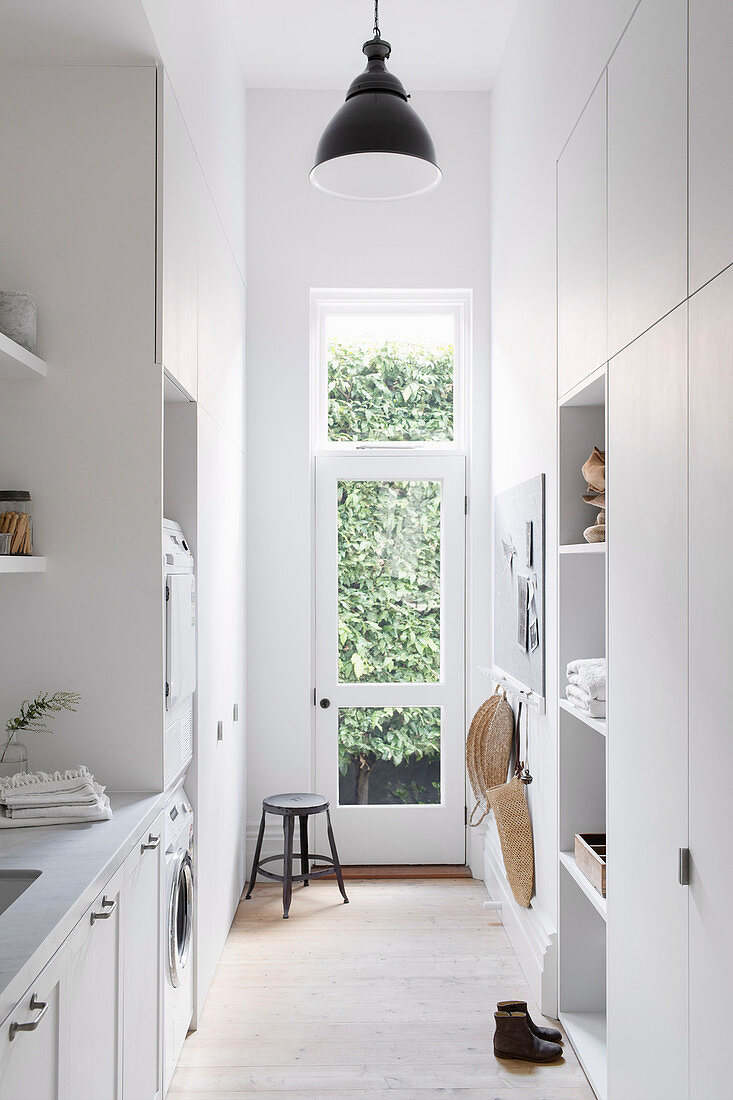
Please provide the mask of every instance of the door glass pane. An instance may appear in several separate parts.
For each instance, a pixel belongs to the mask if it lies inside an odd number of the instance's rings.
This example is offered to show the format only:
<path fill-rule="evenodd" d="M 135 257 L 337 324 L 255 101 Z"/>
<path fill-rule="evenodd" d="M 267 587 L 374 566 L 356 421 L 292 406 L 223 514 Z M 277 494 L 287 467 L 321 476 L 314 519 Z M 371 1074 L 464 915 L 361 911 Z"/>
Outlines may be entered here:
<path fill-rule="evenodd" d="M 333 442 L 383 441 L 446 442 L 454 439 L 454 374 L 455 340 L 453 315 L 432 316 L 330 316 L 326 331 L 328 374 L 328 439 Z"/>
<path fill-rule="evenodd" d="M 380 481 L 338 481 L 338 627 L 339 681 L 343 683 L 370 682 L 435 682 L 440 679 L 441 501 L 441 481 L 434 480 Z"/>
<path fill-rule="evenodd" d="M 339 805 L 423 805 L 441 803 L 440 761 L 441 707 L 358 707 L 340 708 L 338 715 L 339 745 Z"/>

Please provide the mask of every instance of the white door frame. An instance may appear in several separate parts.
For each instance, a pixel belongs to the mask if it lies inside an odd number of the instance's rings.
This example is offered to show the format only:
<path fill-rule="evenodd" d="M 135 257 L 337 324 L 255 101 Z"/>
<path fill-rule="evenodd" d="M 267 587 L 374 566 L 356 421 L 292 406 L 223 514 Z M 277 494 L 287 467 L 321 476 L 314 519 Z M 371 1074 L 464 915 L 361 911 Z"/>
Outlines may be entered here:
<path fill-rule="evenodd" d="M 427 456 L 419 454 L 320 456 L 316 458 L 315 547 L 315 646 L 316 700 L 329 699 L 328 709 L 315 705 L 315 768 L 317 790 L 329 798 L 340 857 L 346 864 L 462 864 L 465 860 L 465 777 L 464 754 L 465 714 L 465 512 L 466 460 L 464 455 Z M 442 483 L 441 520 L 441 671 L 439 683 L 338 683 L 338 607 L 337 484 L 339 480 L 390 481 L 430 480 Z M 424 805 L 338 805 L 338 716 L 340 706 L 440 706 L 442 710 L 441 751 L 441 803 Z"/>

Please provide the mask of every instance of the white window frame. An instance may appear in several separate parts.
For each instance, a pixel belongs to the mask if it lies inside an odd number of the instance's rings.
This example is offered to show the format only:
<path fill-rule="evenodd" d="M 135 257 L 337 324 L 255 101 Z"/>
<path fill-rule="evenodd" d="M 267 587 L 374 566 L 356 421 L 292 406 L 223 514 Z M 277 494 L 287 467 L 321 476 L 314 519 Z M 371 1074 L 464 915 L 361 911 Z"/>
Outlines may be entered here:
<path fill-rule="evenodd" d="M 468 440 L 469 390 L 471 354 L 471 321 L 472 291 L 468 289 L 389 289 L 337 289 L 317 288 L 311 290 L 310 312 L 311 454 L 348 454 L 370 452 L 379 453 L 401 451 L 425 454 L 466 453 Z M 340 315 L 448 315 L 454 319 L 455 344 L 454 357 L 454 440 L 448 441 L 405 442 L 397 441 L 352 442 L 328 440 L 327 357 L 326 340 L 327 318 Z"/>

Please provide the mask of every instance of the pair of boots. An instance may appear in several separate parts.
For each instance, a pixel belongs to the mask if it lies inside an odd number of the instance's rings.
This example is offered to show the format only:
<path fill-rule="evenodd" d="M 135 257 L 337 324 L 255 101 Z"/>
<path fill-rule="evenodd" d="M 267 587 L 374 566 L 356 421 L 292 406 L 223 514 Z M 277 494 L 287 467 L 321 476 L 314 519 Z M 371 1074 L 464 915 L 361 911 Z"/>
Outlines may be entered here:
<path fill-rule="evenodd" d="M 558 1030 L 539 1026 L 534 1023 L 529 1015 L 526 1002 L 512 1001 L 498 1002 L 495 1017 L 494 1053 L 496 1057 L 517 1059 L 539 1063 L 551 1062 L 563 1054 L 562 1035 Z"/>

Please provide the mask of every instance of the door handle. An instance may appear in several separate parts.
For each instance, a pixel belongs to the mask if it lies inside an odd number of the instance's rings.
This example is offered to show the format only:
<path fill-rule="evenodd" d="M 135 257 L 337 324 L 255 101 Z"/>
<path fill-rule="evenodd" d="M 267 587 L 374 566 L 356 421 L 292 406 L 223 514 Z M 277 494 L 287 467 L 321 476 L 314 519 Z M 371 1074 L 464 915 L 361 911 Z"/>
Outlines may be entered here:
<path fill-rule="evenodd" d="M 28 1032 L 36 1030 L 47 1011 L 49 1006 L 47 1002 L 40 1001 L 35 994 L 32 994 L 29 1007 L 33 1011 L 38 1011 L 38 1015 L 31 1021 L 26 1023 L 11 1022 L 9 1029 L 9 1040 L 13 1040 L 17 1032 L 24 1031 Z"/>
<path fill-rule="evenodd" d="M 330 708 L 330 700 L 327 698 L 322 698 L 320 701 L 320 706 L 323 710 Z"/>
<path fill-rule="evenodd" d="M 160 836 L 154 836 L 153 834 L 149 834 L 148 841 L 147 843 L 143 842 L 141 844 L 141 852 L 158 848 L 160 841 Z"/>
<path fill-rule="evenodd" d="M 92 912 L 90 918 L 92 926 L 97 920 L 103 919 L 101 920 L 109 919 L 117 907 L 117 899 L 111 900 L 104 895 L 101 904 L 106 911 L 102 912 Z"/>

